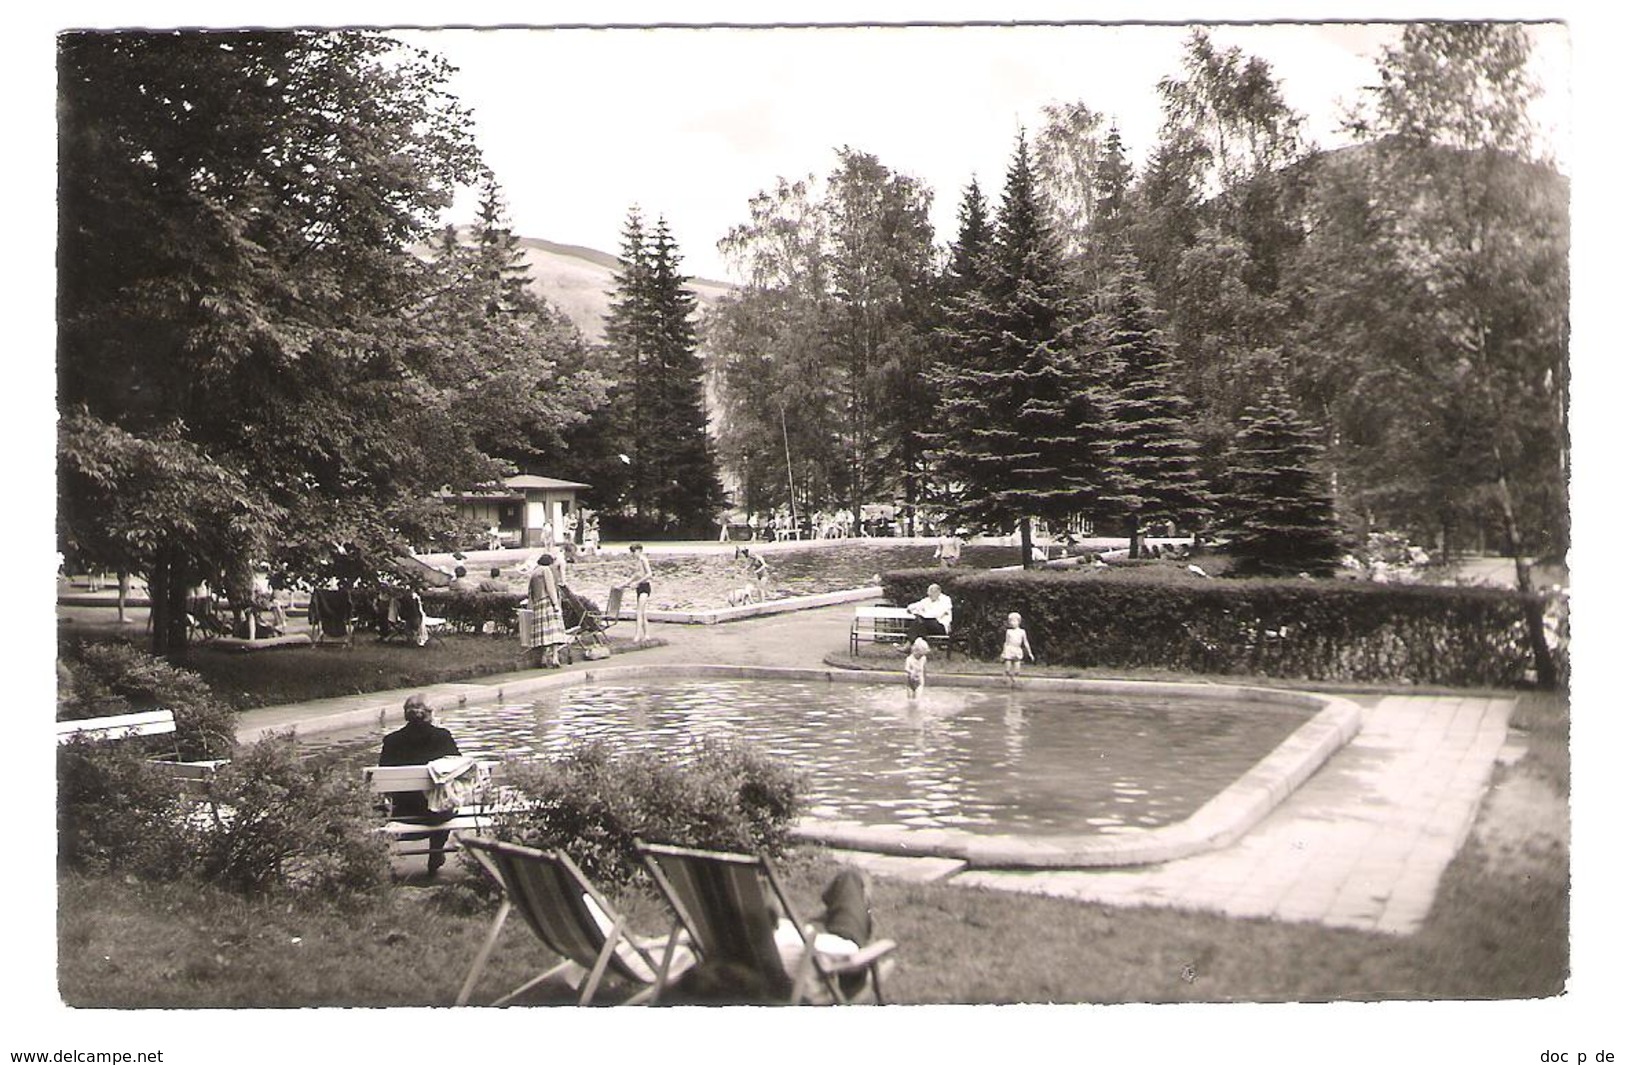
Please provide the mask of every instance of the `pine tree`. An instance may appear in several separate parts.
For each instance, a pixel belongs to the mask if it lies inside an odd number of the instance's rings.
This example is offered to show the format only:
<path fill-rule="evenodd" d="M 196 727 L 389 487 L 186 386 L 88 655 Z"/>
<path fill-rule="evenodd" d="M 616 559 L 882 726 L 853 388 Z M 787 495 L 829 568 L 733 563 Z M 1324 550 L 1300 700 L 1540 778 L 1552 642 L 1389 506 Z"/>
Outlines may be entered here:
<path fill-rule="evenodd" d="M 1111 436 L 1113 495 L 1107 507 L 1128 522 L 1131 557 L 1139 557 L 1141 531 L 1150 521 L 1167 520 L 1185 524 L 1209 510 L 1211 499 L 1202 487 L 1197 464 L 1197 446 L 1188 429 L 1189 405 L 1175 383 L 1169 348 L 1155 322 L 1145 279 L 1131 253 L 1126 251 L 1116 258 L 1110 288 L 1102 295 L 1103 310 L 1094 323 L 1109 370 L 1112 397 Z"/>
<path fill-rule="evenodd" d="M 1227 505 L 1235 531 L 1230 546 L 1243 571 L 1323 575 L 1335 569 L 1342 551 L 1332 498 L 1317 467 L 1321 451 L 1315 430 L 1299 417 L 1284 389 L 1274 384 L 1243 415 L 1241 429 L 1230 456 L 1230 492 Z"/>
<path fill-rule="evenodd" d="M 993 235 L 986 203 L 977 181 L 973 178 L 965 190 L 959 213 L 959 228 L 957 238 L 950 250 L 946 281 L 949 296 L 963 296 L 981 288 L 985 274 L 983 260 L 992 241 Z"/>
<path fill-rule="evenodd" d="M 1129 249 L 1131 216 L 1129 198 L 1132 174 L 1118 126 L 1114 123 L 1109 130 L 1096 176 L 1094 215 L 1089 229 L 1086 247 L 1090 275 L 1097 309 L 1105 306 L 1101 299 L 1112 275 L 1113 263 Z"/>
<path fill-rule="evenodd" d="M 695 323 L 696 297 L 685 286 L 688 279 L 679 271 L 680 255 L 664 217 L 659 217 L 647 249 L 646 297 L 654 346 L 647 416 L 639 434 L 639 450 L 650 469 L 650 501 L 662 520 L 692 532 L 708 528 L 724 502 L 714 449 L 708 435 L 704 392 L 704 365 L 699 353 Z"/>
<path fill-rule="evenodd" d="M 939 370 L 944 431 L 934 440 L 945 473 L 958 488 L 957 513 L 982 524 L 1019 523 L 1024 560 L 1030 558 L 1032 517 L 1063 520 L 1095 500 L 1106 464 L 1090 387 L 1073 350 L 1077 333 L 1077 312 L 1037 192 L 1024 134 L 1009 168 L 999 214 L 987 252 L 978 256 L 966 240 L 967 222 L 975 223 L 971 210 L 962 219 L 961 246 L 955 250 L 969 271 L 980 272 L 979 283 L 950 301 L 946 339 L 954 356 Z"/>
<path fill-rule="evenodd" d="M 623 234 L 622 265 L 606 326 L 606 337 L 616 355 L 616 415 L 606 422 L 606 430 L 621 442 L 631 480 L 625 495 L 640 522 L 664 530 L 679 528 L 694 532 L 709 524 L 723 503 L 714 450 L 707 434 L 703 374 L 694 319 L 696 301 L 679 269 L 680 255 L 663 216 L 647 231 L 637 208 L 631 209 Z"/>
<path fill-rule="evenodd" d="M 621 272 L 616 275 L 604 336 L 613 353 L 612 375 L 614 379 L 610 403 L 602 421 L 602 435 L 618 443 L 624 477 L 618 491 L 606 491 L 598 498 L 623 497 L 639 520 L 651 509 L 649 467 L 643 460 L 643 428 L 647 423 L 651 373 L 648 366 L 655 343 L 648 300 L 649 282 L 648 239 L 638 207 L 630 207 L 622 235 Z"/>
<path fill-rule="evenodd" d="M 494 175 L 487 173 L 482 182 L 477 218 L 473 231 L 479 270 L 492 293 L 486 309 L 488 314 L 537 309 L 538 300 L 529 287 L 529 270 L 519 246 L 519 240 L 508 224 L 504 200 Z"/>

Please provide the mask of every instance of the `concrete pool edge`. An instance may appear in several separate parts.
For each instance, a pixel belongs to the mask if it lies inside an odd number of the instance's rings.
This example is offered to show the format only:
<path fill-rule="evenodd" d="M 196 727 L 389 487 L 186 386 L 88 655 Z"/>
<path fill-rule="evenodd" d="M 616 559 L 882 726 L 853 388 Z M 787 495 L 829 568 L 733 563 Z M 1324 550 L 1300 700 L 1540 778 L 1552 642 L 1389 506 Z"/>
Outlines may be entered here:
<path fill-rule="evenodd" d="M 1237 685 L 1187 682 L 1030 678 L 1021 681 L 1021 689 L 1109 695 L 1166 695 L 1198 699 L 1251 701 L 1319 710 L 1260 761 L 1184 821 L 1159 828 L 1118 835 L 1072 835 L 1041 838 L 978 835 L 954 830 L 917 830 L 804 821 L 793 831 L 796 839 L 837 848 L 906 857 L 948 858 L 979 869 L 1078 869 L 1156 864 L 1227 846 L 1249 831 L 1360 731 L 1361 711 L 1353 701 L 1336 695 Z M 875 683 L 873 671 L 700 664 L 622 665 L 504 679 L 500 684 L 454 683 L 423 689 L 431 705 L 441 709 L 468 703 L 501 702 L 583 685 L 655 677 L 674 677 Z M 401 693 L 389 692 L 346 700 L 329 712 L 239 731 L 240 742 L 251 742 L 272 731 L 311 735 L 381 722 L 399 710 Z M 945 674 L 931 682 L 944 687 L 1003 688 L 1002 677 Z"/>

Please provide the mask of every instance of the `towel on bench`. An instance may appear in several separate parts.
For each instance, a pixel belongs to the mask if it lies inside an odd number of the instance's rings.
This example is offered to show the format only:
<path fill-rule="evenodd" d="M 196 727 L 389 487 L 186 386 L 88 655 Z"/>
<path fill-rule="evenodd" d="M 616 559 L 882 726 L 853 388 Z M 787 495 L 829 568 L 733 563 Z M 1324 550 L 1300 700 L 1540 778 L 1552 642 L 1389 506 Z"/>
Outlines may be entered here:
<path fill-rule="evenodd" d="M 447 813 L 474 802 L 486 783 L 487 773 L 477 761 L 467 755 L 446 755 L 431 761 L 425 765 L 431 784 L 425 796 L 429 810 L 434 813 Z"/>

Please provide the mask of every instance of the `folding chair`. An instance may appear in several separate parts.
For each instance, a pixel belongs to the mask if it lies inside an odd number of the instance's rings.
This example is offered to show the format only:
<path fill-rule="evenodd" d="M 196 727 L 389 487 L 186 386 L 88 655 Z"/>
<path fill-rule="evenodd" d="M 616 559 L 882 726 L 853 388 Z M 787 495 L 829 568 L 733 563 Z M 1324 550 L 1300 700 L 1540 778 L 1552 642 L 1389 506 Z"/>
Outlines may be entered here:
<path fill-rule="evenodd" d="M 854 992 L 871 991 L 875 1002 L 882 1003 L 881 961 L 897 947 L 892 940 L 875 940 L 846 955 L 817 950 L 813 927 L 799 920 L 769 858 L 642 843 L 635 845 L 657 887 L 677 916 L 673 931 L 683 930 L 703 963 L 731 963 L 758 977 L 763 987 L 782 991 L 782 1000 L 794 1006 L 805 1002 L 850 1003 Z M 800 939 L 800 953 L 794 972 L 787 970 L 776 936 L 781 917 L 792 925 Z M 673 974 L 661 970 L 658 986 L 665 989 Z M 852 976 L 867 976 L 855 989 Z"/>
<path fill-rule="evenodd" d="M 343 589 L 316 589 L 311 592 L 307 616 L 315 644 L 321 645 L 329 639 L 342 641 L 346 647 L 353 647 L 354 634 L 357 623 L 356 593 Z"/>
<path fill-rule="evenodd" d="M 566 627 L 565 633 L 568 638 L 563 650 L 566 662 L 573 662 L 578 656 L 584 659 L 607 658 L 610 646 L 605 632 L 618 621 L 624 590 L 618 587 L 610 589 L 606 606 L 602 611 L 588 609 L 586 605 L 588 601 L 572 596 L 582 607 L 582 612 L 575 624 Z"/>
<path fill-rule="evenodd" d="M 456 1005 L 466 1005 L 511 910 L 517 909 L 536 936 L 564 960 L 492 1002 L 500 1007 L 554 976 L 580 979 L 579 1005 L 591 1004 L 606 974 L 636 989 L 622 1004 L 639 1004 L 655 999 L 659 988 L 657 974 L 684 969 L 692 958 L 675 934 L 664 938 L 634 937 L 629 933 L 626 920 L 592 884 L 567 855 L 474 836 L 462 836 L 460 842 L 503 889 L 503 902 L 457 997 Z"/>

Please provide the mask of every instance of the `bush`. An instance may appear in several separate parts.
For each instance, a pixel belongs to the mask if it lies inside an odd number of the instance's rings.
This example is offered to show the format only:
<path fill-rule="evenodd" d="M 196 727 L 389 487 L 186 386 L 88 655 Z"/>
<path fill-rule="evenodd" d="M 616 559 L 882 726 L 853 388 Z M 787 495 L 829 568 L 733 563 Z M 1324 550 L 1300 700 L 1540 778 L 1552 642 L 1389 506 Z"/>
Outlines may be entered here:
<path fill-rule="evenodd" d="M 235 743 L 235 715 L 228 705 L 217 699 L 201 677 L 122 642 L 64 644 L 58 662 L 57 720 L 76 720 L 162 709 L 172 710 L 176 719 L 176 734 L 134 742 L 143 749 L 178 749 L 182 760 L 196 760 L 229 757 Z"/>
<path fill-rule="evenodd" d="M 555 761 L 513 763 L 507 777 L 532 805 L 529 809 L 499 819 L 497 834 L 530 846 L 563 850 L 593 879 L 611 888 L 627 884 L 642 867 L 634 848 L 634 838 L 709 849 L 782 854 L 800 810 L 800 778 L 788 768 L 748 747 L 708 741 L 683 752 L 634 752 L 615 754 L 601 742 L 577 746 Z"/>
<path fill-rule="evenodd" d="M 886 574 L 882 585 L 892 602 L 914 602 L 933 579 L 954 599 L 954 627 L 973 656 L 996 657 L 1007 613 L 1020 612 L 1039 661 L 1061 665 L 1159 669 L 1212 674 L 1244 674 L 1320 680 L 1507 687 L 1520 683 L 1530 662 L 1521 595 L 1507 590 L 1288 579 L 1210 580 L 1141 569 L 1105 574 L 1085 571 L 969 572 L 946 576 L 939 570 L 908 570 Z"/>
<path fill-rule="evenodd" d="M 275 736 L 257 743 L 213 776 L 206 800 L 187 797 L 163 768 L 152 763 L 138 745 L 123 741 L 76 741 L 59 749 L 59 858 L 64 866 L 94 873 L 118 872 L 164 882 L 194 875 L 228 889 L 255 895 L 281 889 L 340 895 L 356 894 L 386 882 L 389 874 L 387 851 L 361 782 L 341 764 L 306 766 L 290 736 Z"/>
<path fill-rule="evenodd" d="M 448 589 L 431 589 L 422 593 L 424 608 L 428 615 L 445 618 L 456 631 L 474 633 L 490 631 L 496 634 L 512 636 L 517 634 L 517 611 L 525 595 L 514 592 L 461 592 Z M 560 587 L 560 598 L 566 625 L 578 624 L 584 611 L 599 612 L 598 604 L 575 593 L 565 585 Z"/>
<path fill-rule="evenodd" d="M 475 633 L 490 631 L 500 635 L 517 635 L 517 610 L 524 595 L 511 592 L 467 592 L 448 589 L 427 589 L 422 594 L 424 610 L 431 616 L 445 618 L 455 631 Z"/>
<path fill-rule="evenodd" d="M 227 888 L 256 895 L 280 888 L 343 895 L 366 891 L 385 883 L 389 875 L 387 845 L 379 833 L 368 795 L 357 774 L 340 762 L 308 764 L 300 760 L 298 747 L 291 735 L 274 735 L 261 740 L 215 775 L 210 796 L 220 814 L 216 825 L 202 837 L 198 868 L 205 878 Z"/>
<path fill-rule="evenodd" d="M 58 748 L 58 858 L 63 867 L 99 874 L 122 873 L 148 879 L 167 879 L 192 868 L 198 847 L 197 827 L 188 817 L 190 809 L 166 771 L 152 763 L 142 745 L 125 741 L 92 741 L 79 739 Z"/>

